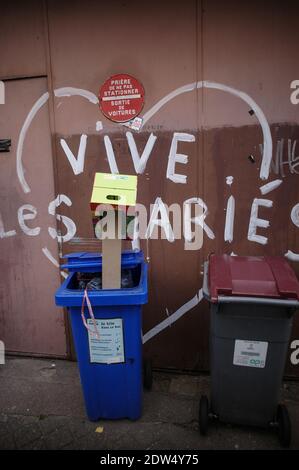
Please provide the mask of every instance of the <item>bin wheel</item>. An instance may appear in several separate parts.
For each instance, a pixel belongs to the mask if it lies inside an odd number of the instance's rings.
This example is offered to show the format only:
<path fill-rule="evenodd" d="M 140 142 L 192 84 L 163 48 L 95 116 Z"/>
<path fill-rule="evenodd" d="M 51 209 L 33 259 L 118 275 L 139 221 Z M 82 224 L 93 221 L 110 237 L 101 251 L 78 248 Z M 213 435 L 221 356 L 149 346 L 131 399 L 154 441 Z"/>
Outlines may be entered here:
<path fill-rule="evenodd" d="M 208 399 L 206 395 L 202 395 L 200 399 L 199 410 L 199 426 L 200 434 L 202 435 L 206 435 L 208 430 L 209 412 L 209 404 Z"/>
<path fill-rule="evenodd" d="M 288 411 L 285 405 L 279 404 L 277 408 L 277 417 L 278 429 L 278 433 L 280 444 L 284 447 L 288 447 L 290 446 L 291 438 L 291 424 Z"/>
<path fill-rule="evenodd" d="M 150 390 L 151 390 L 153 381 L 152 367 L 152 363 L 151 359 L 144 359 L 143 364 L 143 384 L 145 389 Z"/>

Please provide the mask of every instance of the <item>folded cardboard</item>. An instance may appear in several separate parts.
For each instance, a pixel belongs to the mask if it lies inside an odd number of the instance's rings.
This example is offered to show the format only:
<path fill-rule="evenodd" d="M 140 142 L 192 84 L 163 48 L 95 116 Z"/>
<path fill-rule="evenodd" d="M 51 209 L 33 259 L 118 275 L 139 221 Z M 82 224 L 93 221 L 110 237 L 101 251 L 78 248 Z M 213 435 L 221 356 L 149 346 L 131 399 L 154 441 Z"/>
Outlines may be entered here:
<path fill-rule="evenodd" d="M 137 186 L 137 175 L 131 175 L 110 174 L 102 173 L 96 173 L 94 181 L 92 195 L 90 203 L 90 208 L 94 211 L 99 204 L 109 204 L 115 206 L 136 206 Z"/>
<path fill-rule="evenodd" d="M 95 176 L 90 205 L 96 237 L 102 239 L 102 289 L 120 289 L 121 285 L 121 243 L 123 238 L 127 238 L 127 227 L 134 217 L 126 215 L 126 211 L 127 207 L 136 205 L 137 187 L 137 176 L 133 175 L 122 175 L 116 174 L 96 173 Z M 111 213 L 111 206 L 113 206 L 113 210 L 112 224 L 104 230 L 100 222 L 103 218 Z M 99 215 L 96 209 L 99 205 L 106 205 L 110 204 L 110 209 L 107 209 L 105 215 L 105 206 Z"/>

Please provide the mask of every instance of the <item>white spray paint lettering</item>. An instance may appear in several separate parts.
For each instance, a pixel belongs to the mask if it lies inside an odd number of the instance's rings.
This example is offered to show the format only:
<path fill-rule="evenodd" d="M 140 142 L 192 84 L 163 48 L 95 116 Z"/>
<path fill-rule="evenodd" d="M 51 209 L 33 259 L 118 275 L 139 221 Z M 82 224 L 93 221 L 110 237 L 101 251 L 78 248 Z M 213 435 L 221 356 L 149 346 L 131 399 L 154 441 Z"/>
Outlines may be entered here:
<path fill-rule="evenodd" d="M 297 140 L 287 139 L 287 146 L 285 146 L 285 139 L 277 139 L 276 145 L 275 154 L 272 160 L 271 165 L 271 169 L 275 175 L 279 175 L 283 178 L 286 176 L 285 172 L 285 168 L 288 169 L 290 174 L 299 174 L 299 157 L 296 153 Z M 263 153 L 263 148 L 262 144 L 259 145 L 261 154 Z"/>
<path fill-rule="evenodd" d="M 234 222 L 235 212 L 235 198 L 232 196 L 230 196 L 227 203 L 226 214 L 225 227 L 224 236 L 224 240 L 230 243 L 233 241 Z"/>
<path fill-rule="evenodd" d="M 57 238 L 58 243 L 66 242 L 70 240 L 75 236 L 76 232 L 76 226 L 72 219 L 64 215 L 56 214 L 56 208 L 60 206 L 64 202 L 67 206 L 71 206 L 72 204 L 71 200 L 64 194 L 61 194 L 56 197 L 54 201 L 51 201 L 48 207 L 48 211 L 50 215 L 55 215 L 57 220 L 63 222 L 67 230 L 66 234 L 62 236 L 62 235 L 58 234 L 56 229 L 51 227 L 48 228 L 48 232 L 53 239 Z"/>
<path fill-rule="evenodd" d="M 298 227 L 299 227 L 299 203 L 298 203 L 292 208 L 291 215 L 291 219 L 294 225 Z"/>
<path fill-rule="evenodd" d="M 56 260 L 50 251 L 47 247 L 45 247 L 41 249 L 43 253 L 47 258 L 55 267 L 60 268 L 58 261 Z M 60 273 L 62 277 L 66 279 L 68 276 L 69 275 L 65 272 L 61 270 Z"/>
<path fill-rule="evenodd" d="M 226 179 L 226 184 L 230 186 L 231 186 L 234 180 L 234 177 L 232 176 L 227 176 Z"/>
<path fill-rule="evenodd" d="M 145 343 L 153 337 L 165 329 L 170 326 L 180 318 L 186 313 L 199 304 L 203 297 L 202 289 L 200 289 L 196 295 L 190 300 L 183 305 L 171 315 L 167 316 L 167 318 L 154 327 L 146 333 L 143 337 L 143 343 Z"/>
<path fill-rule="evenodd" d="M 0 81 L 0 104 L 5 104 L 5 85 L 3 81 L 1 79 Z"/>
<path fill-rule="evenodd" d="M 63 97 L 80 96 L 86 99 L 90 102 L 94 104 L 98 104 L 99 102 L 97 96 L 93 93 L 87 90 L 82 89 L 73 87 L 61 87 L 63 88 L 55 89 L 53 94 L 57 97 Z"/>
<path fill-rule="evenodd" d="M 193 236 L 191 226 L 191 222 L 200 226 L 205 232 L 209 239 L 215 239 L 215 236 L 213 232 L 210 227 L 206 224 L 205 219 L 208 214 L 208 208 L 204 201 L 200 198 L 193 197 L 188 199 L 184 202 L 184 237 L 188 242 L 192 241 Z M 200 211 L 200 215 L 195 217 L 191 217 L 191 205 L 194 204 L 199 205 Z"/>
<path fill-rule="evenodd" d="M 248 240 L 265 245 L 268 241 L 267 237 L 261 235 L 257 235 L 256 231 L 258 227 L 264 228 L 268 228 L 271 223 L 267 220 L 258 218 L 258 208 L 261 206 L 268 208 L 270 208 L 273 206 L 273 202 L 268 199 L 261 199 L 255 198 L 252 203 L 251 212 L 248 231 Z"/>
<path fill-rule="evenodd" d="M 67 157 L 75 175 L 78 175 L 84 171 L 84 166 L 86 149 L 87 141 L 87 135 L 83 134 L 82 133 L 80 140 L 79 148 L 78 151 L 77 158 L 75 157 L 73 153 L 64 139 L 60 139 L 60 143 Z"/>
<path fill-rule="evenodd" d="M 97 121 L 96 124 L 96 131 L 99 132 L 99 131 L 103 130 L 103 126 L 102 121 Z"/>
<path fill-rule="evenodd" d="M 118 174 L 119 172 L 115 158 L 115 154 L 113 148 L 112 143 L 109 136 L 105 135 L 104 138 L 104 142 L 107 156 L 110 169 L 110 172 L 113 174 Z"/>
<path fill-rule="evenodd" d="M 164 231 L 166 238 L 169 242 L 174 242 L 175 239 L 173 231 L 170 223 L 167 209 L 161 198 L 157 197 L 154 204 L 152 209 L 149 223 L 145 234 L 145 238 L 150 239 L 152 235 L 155 228 L 160 226 Z M 159 216 L 160 213 L 160 218 Z"/>
<path fill-rule="evenodd" d="M 297 105 L 299 102 L 299 80 L 293 80 L 290 85 L 290 88 L 295 90 L 291 93 L 290 97 L 290 100 L 292 104 Z"/>
<path fill-rule="evenodd" d="M 294 251 L 288 250 L 284 255 L 285 257 L 291 261 L 298 262 L 299 262 L 299 254 L 292 252 Z"/>
<path fill-rule="evenodd" d="M 40 227 L 31 228 L 29 227 L 25 224 L 25 220 L 32 220 L 36 218 L 37 214 L 37 209 L 33 206 L 29 204 L 25 204 L 18 209 L 18 219 L 19 225 L 22 230 L 26 235 L 31 236 L 35 236 L 39 235 L 40 231 Z M 29 211 L 29 213 L 24 213 L 25 211 Z"/>
<path fill-rule="evenodd" d="M 176 163 L 187 164 L 188 162 L 188 156 L 184 154 L 177 153 L 178 142 L 195 142 L 195 136 L 191 134 L 184 133 L 180 133 L 174 132 L 172 140 L 168 159 L 167 174 L 167 178 L 176 183 L 181 183 L 185 184 L 187 181 L 187 176 L 185 175 L 175 173 L 175 167 Z"/>
<path fill-rule="evenodd" d="M 291 353 L 290 359 L 290 362 L 294 365 L 298 365 L 299 363 L 299 340 L 293 340 L 291 343 L 290 348 L 295 350 Z"/>
<path fill-rule="evenodd" d="M 262 195 L 268 194 L 270 192 L 280 186 L 283 181 L 279 179 L 278 179 L 264 185 L 260 187 L 260 191 Z"/>
<path fill-rule="evenodd" d="M 142 174 L 144 171 L 149 157 L 152 151 L 157 138 L 152 132 L 148 139 L 142 154 L 140 158 L 134 137 L 132 133 L 128 131 L 126 134 L 127 139 L 134 166 L 136 174 Z"/>
<path fill-rule="evenodd" d="M 21 129 L 19 136 L 17 148 L 16 153 L 16 157 L 17 175 L 22 188 L 25 193 L 30 193 L 30 188 L 25 179 L 24 173 L 24 169 L 22 163 L 22 159 L 23 147 L 25 139 L 28 129 L 37 113 L 46 102 L 49 98 L 49 94 L 50 93 L 46 92 L 36 101 L 27 116 Z"/>
<path fill-rule="evenodd" d="M 16 230 L 13 230 L 5 231 L 4 224 L 1 213 L 0 214 L 0 239 L 8 238 L 16 235 Z"/>
<path fill-rule="evenodd" d="M 207 81 L 199 81 L 181 87 L 168 94 L 160 100 L 148 111 L 144 114 L 142 126 L 167 103 L 176 97 L 183 93 L 189 92 L 203 87 L 206 88 L 222 90 L 240 98 L 247 103 L 254 112 L 262 128 L 264 140 L 262 150 L 262 162 L 260 172 L 260 179 L 268 179 L 272 155 L 272 139 L 269 125 L 265 116 L 261 109 L 249 95 L 241 91 L 219 83 Z M 36 101 L 26 118 L 21 130 L 18 143 L 17 154 L 17 175 L 22 188 L 25 193 L 30 192 L 30 188 L 25 180 L 22 160 L 23 146 L 27 130 L 37 112 L 45 103 L 49 97 L 49 93 L 45 93 Z M 80 96 L 86 99 L 93 104 L 98 104 L 98 99 L 95 94 L 87 90 L 71 87 L 65 87 L 54 90 L 55 97 L 63 97 Z"/>

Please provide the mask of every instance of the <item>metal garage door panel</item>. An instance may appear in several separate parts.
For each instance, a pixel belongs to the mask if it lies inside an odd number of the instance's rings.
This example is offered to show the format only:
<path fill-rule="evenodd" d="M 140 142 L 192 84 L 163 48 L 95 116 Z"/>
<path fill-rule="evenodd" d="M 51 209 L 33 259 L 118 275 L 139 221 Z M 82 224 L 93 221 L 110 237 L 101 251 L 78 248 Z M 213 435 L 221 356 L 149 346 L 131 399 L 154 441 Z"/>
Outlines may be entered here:
<path fill-rule="evenodd" d="M 0 240 L 1 247 L 0 254 L 2 270 L 1 282 L 0 338 L 5 342 L 6 350 L 16 352 L 64 356 L 66 352 L 66 344 L 64 320 L 62 311 L 54 306 L 54 293 L 60 282 L 59 271 L 41 251 L 45 247 L 57 258 L 57 243 L 48 235 L 48 226 L 55 226 L 55 217 L 48 215 L 48 205 L 54 198 L 54 191 L 51 143 L 47 102 L 39 111 L 29 128 L 24 142 L 22 164 L 30 192 L 25 193 L 18 179 L 16 169 L 16 153 L 20 131 L 26 117 L 36 100 L 46 92 L 47 79 L 31 79 L 6 82 L 6 104 L 0 106 L 0 120 L 1 138 L 10 138 L 12 142 L 11 152 L 0 154 L 1 176 L 1 214 L 5 231 L 16 231 Z M 24 234 L 18 222 L 18 209 L 25 204 L 33 205 L 37 214 L 36 219 L 24 221 L 29 228 L 40 227 L 40 232 L 37 236 Z"/>
<path fill-rule="evenodd" d="M 298 229 L 291 221 L 291 209 L 299 201 L 298 182 L 298 170 L 296 163 L 289 164 L 289 157 L 299 137 L 298 110 L 290 101 L 290 83 L 297 77 L 298 67 L 296 60 L 296 2 L 274 2 L 270 10 L 267 5 L 257 1 L 240 3 L 235 0 L 230 0 L 221 6 L 217 0 L 204 1 L 204 32 L 203 41 L 205 48 L 203 69 L 206 80 L 218 82 L 218 89 L 204 89 L 205 122 L 206 129 L 204 141 L 205 168 L 204 198 L 208 205 L 209 211 L 207 222 L 215 232 L 215 240 L 207 240 L 204 246 L 205 258 L 211 252 L 244 255 L 285 255 L 289 249 L 299 254 Z M 256 108 L 261 108 L 270 127 L 273 146 L 273 158 L 268 179 L 264 180 L 260 177 L 262 159 L 263 133 L 261 123 L 256 114 L 249 111 Z M 251 210 L 254 199 L 267 199 L 273 207 L 258 207 L 258 217 L 269 221 L 269 227 L 257 227 L 257 234 L 265 237 L 264 244 L 247 239 Z M 235 201 L 235 213 L 233 238 L 231 242 L 224 240 L 227 202 L 231 196 Z M 263 194 L 260 189 L 263 185 L 278 179 L 282 182 L 276 189 Z M 298 368 L 292 366 L 290 359 L 291 349 L 288 354 L 286 372 L 298 375 Z M 299 328 L 299 316 L 295 316 L 293 332 L 294 338 L 298 338 Z M 244 92 L 254 101 L 257 106 L 246 103 Z M 227 184 L 227 176 L 233 176 L 233 184 Z M 299 275 L 298 263 L 294 263 L 293 267 Z M 230 87 L 233 92 L 228 92 L 225 87 Z"/>
<path fill-rule="evenodd" d="M 145 106 L 141 116 L 158 101 L 174 90 L 196 81 L 201 68 L 198 62 L 197 23 L 200 19 L 197 2 L 163 2 L 140 6 L 137 1 L 131 2 L 129 10 L 120 0 L 114 3 L 88 2 L 89 7 L 84 9 L 80 3 L 73 3 L 71 15 L 66 5 L 54 0 L 49 5 L 49 27 L 51 43 L 53 75 L 55 88 L 66 86 L 80 87 L 96 94 L 105 79 L 117 71 L 127 72 L 139 79 L 145 88 Z M 153 359 L 156 366 L 192 369 L 202 367 L 207 335 L 203 327 L 203 317 L 196 309 L 186 308 L 186 314 L 171 325 L 171 315 L 195 297 L 201 285 L 200 267 L 201 251 L 185 252 L 182 240 L 172 244 L 165 240 L 151 240 L 149 244 L 149 282 L 150 294 L 149 303 L 144 310 L 144 334 L 153 329 L 154 336 L 146 343 L 147 352 Z M 93 104 L 79 96 L 55 98 L 55 113 L 57 152 L 57 186 L 72 199 L 72 207 L 61 207 L 61 211 L 73 219 L 77 227 L 77 239 L 64 244 L 63 250 L 74 251 L 84 247 L 84 243 L 92 234 L 91 217 L 89 211 L 89 200 L 95 171 L 110 171 L 103 141 L 105 135 L 109 136 L 114 147 L 119 173 L 135 173 L 126 138 L 127 128 L 108 121 L 100 112 L 97 104 Z M 141 133 L 133 132 L 138 149 L 141 154 L 152 131 L 158 139 L 148 161 L 144 174 L 138 176 L 138 202 L 146 204 L 148 210 L 159 196 L 165 204 L 178 203 L 182 209 L 184 200 L 201 195 L 201 144 L 198 129 L 199 115 L 197 91 L 178 93 L 148 121 Z M 197 142 L 179 143 L 178 152 L 188 154 L 188 165 L 177 165 L 177 171 L 187 175 L 187 184 L 175 183 L 166 177 L 169 151 L 174 132 L 186 132 L 195 136 Z M 60 143 L 60 138 L 64 139 L 76 156 L 82 132 L 88 134 L 84 172 L 75 176 Z M 125 48 L 119 49 L 128 33 L 128 25 L 134 25 L 134 45 L 129 38 Z M 102 120 L 103 130 L 95 132 L 96 120 Z M 146 243 L 141 244 L 146 252 Z M 100 28 L 98 18 L 102 18 Z"/>

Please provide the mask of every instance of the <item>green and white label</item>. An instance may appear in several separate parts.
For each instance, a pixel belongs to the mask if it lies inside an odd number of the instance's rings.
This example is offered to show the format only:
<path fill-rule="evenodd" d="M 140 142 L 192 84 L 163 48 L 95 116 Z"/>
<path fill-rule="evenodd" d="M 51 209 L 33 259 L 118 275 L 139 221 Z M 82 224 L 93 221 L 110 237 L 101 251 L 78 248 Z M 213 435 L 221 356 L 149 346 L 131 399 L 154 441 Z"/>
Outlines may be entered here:
<path fill-rule="evenodd" d="M 99 334 L 99 338 L 89 330 L 94 330 L 94 325 L 93 320 L 89 319 L 87 321 L 89 327 L 88 334 L 90 357 L 90 362 L 95 363 L 110 364 L 121 363 L 125 361 L 124 354 L 123 325 L 123 320 L 120 318 L 115 318 L 111 319 L 95 319 Z"/>
<path fill-rule="evenodd" d="M 266 359 L 268 346 L 268 342 L 257 341 L 251 340 L 235 340 L 235 344 L 233 362 L 234 365 L 249 367 L 264 368 L 266 364 Z"/>

